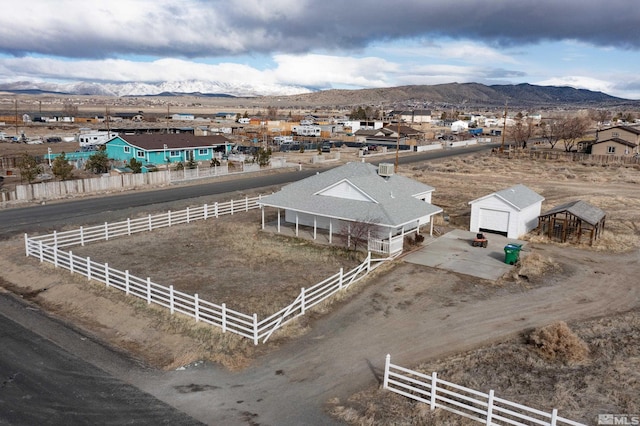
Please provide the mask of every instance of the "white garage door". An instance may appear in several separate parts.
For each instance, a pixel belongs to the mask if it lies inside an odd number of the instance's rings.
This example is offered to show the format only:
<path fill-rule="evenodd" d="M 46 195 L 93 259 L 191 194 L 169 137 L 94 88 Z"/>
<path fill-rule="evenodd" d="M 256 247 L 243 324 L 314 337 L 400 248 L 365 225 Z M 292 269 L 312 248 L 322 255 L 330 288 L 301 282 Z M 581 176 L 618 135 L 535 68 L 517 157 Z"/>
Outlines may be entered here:
<path fill-rule="evenodd" d="M 479 212 L 479 229 L 483 230 L 492 231 L 503 233 L 507 233 L 508 231 L 510 212 L 506 211 L 493 210 L 481 208 Z"/>

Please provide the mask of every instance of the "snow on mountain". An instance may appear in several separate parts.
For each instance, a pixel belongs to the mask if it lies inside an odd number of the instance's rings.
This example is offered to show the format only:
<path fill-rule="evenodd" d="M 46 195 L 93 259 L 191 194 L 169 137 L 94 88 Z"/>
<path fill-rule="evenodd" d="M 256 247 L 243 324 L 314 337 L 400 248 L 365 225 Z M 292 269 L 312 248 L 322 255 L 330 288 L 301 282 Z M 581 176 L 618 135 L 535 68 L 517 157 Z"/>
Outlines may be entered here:
<path fill-rule="evenodd" d="M 87 82 L 65 83 L 19 81 L 11 83 L 0 84 L 0 90 L 11 91 L 17 91 L 34 90 L 81 95 L 126 96 L 140 96 L 157 95 L 161 93 L 192 93 L 228 95 L 238 97 L 273 96 L 282 96 L 309 93 L 313 92 L 307 88 L 294 86 L 239 83 L 231 83 L 208 81 L 189 80 L 185 81 L 150 83 L 135 82 L 121 83 L 105 83 Z"/>

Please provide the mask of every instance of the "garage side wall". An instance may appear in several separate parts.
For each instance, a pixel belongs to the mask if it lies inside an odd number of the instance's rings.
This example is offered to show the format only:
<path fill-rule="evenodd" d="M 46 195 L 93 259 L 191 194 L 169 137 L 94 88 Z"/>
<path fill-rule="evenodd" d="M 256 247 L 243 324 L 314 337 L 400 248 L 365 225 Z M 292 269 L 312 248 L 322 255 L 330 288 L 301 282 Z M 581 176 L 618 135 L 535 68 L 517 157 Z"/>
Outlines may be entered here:
<path fill-rule="evenodd" d="M 541 209 L 542 201 L 541 201 L 523 209 L 519 212 L 519 216 L 517 234 L 514 238 L 519 238 L 523 236 L 533 230 L 537 228 L 538 224 L 538 218 L 541 213 Z"/>

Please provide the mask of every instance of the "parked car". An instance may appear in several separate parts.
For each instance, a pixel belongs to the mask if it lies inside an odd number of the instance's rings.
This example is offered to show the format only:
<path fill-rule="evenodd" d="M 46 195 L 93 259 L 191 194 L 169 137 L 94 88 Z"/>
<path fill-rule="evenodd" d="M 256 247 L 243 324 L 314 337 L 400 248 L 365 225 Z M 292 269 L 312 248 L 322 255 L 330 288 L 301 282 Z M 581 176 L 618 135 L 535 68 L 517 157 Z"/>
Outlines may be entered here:
<path fill-rule="evenodd" d="M 321 152 L 327 152 L 327 153 L 331 152 L 331 144 L 329 143 L 324 143 L 321 148 Z"/>

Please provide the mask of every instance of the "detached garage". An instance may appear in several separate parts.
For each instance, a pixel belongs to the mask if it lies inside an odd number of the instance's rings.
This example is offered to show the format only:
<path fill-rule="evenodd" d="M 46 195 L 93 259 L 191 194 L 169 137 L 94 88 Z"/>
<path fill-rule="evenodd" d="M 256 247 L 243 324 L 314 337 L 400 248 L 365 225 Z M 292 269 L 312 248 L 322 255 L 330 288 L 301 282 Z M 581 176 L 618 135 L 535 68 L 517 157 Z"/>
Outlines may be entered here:
<path fill-rule="evenodd" d="M 536 228 L 538 224 L 538 218 L 540 214 L 543 197 L 525 186 L 520 184 L 485 196 L 469 202 L 471 209 L 470 232 L 485 232 L 496 233 L 511 238 L 516 239 Z"/>

